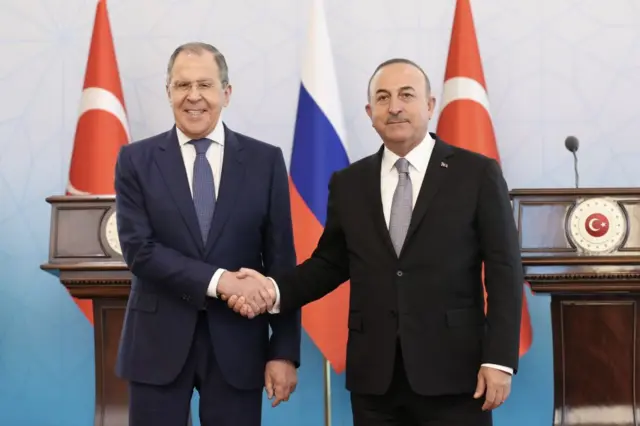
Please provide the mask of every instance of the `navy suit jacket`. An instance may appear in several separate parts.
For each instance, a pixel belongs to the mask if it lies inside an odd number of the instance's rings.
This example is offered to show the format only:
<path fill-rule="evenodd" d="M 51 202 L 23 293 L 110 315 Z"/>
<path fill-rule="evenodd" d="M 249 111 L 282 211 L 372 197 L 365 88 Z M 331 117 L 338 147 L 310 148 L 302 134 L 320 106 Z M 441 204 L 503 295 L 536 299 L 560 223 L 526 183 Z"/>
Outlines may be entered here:
<path fill-rule="evenodd" d="M 282 315 L 263 315 L 249 320 L 230 310 L 223 301 L 205 295 L 214 272 L 220 267 L 234 272 L 242 267 L 253 268 L 269 275 L 291 269 L 296 263 L 292 227 L 287 173 L 281 149 L 230 130 L 225 126 L 224 158 L 215 212 L 207 244 L 203 244 L 175 129 L 123 147 L 118 156 L 115 181 L 118 232 L 125 261 L 133 275 L 133 279 L 119 349 L 116 372 L 123 379 L 156 385 L 169 384 L 181 371 L 191 347 L 199 311 L 206 308 L 214 354 L 224 376 L 231 385 L 241 389 L 257 389 L 264 386 L 264 372 L 266 361 L 276 359 L 291 360 L 298 368 L 300 360 L 300 311 Z"/>

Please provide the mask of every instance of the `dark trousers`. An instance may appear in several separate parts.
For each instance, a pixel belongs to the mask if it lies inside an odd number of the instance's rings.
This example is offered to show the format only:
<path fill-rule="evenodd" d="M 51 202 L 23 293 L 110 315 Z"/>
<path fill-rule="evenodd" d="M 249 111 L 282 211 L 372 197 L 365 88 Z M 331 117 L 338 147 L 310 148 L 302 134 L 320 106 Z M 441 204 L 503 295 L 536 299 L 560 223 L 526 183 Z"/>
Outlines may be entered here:
<path fill-rule="evenodd" d="M 424 396 L 416 394 L 411 388 L 406 375 L 399 343 L 397 348 L 394 375 L 389 389 L 385 395 L 377 395 L 351 394 L 351 398 L 354 426 L 492 426 L 492 415 L 490 411 L 480 410 L 485 398 L 473 399 L 473 394 L 450 395 L 440 396 Z"/>
<path fill-rule="evenodd" d="M 262 389 L 248 391 L 235 389 L 225 381 L 214 355 L 210 337 L 206 312 L 201 312 L 191 349 L 184 367 L 173 383 L 163 386 L 157 386 L 132 382 L 130 386 L 130 403 L 129 426 L 187 426 L 191 400 L 194 388 L 198 390 L 200 398 L 199 414 L 201 426 L 261 426 Z"/>

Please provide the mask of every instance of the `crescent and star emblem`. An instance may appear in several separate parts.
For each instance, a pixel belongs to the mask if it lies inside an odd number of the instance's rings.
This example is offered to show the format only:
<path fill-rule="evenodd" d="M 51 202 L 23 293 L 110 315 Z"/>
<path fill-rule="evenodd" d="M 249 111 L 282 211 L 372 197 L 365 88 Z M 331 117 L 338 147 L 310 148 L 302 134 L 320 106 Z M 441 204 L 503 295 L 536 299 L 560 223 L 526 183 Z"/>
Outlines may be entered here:
<path fill-rule="evenodd" d="M 609 228 L 609 222 L 607 218 L 603 214 L 595 213 L 588 216 L 585 222 L 586 230 L 591 236 L 596 237 L 602 237 L 608 232 Z"/>
<path fill-rule="evenodd" d="M 624 240 L 627 232 L 627 221 L 626 216 L 622 208 L 618 203 L 605 198 L 593 198 L 578 202 L 569 215 L 567 223 L 567 234 L 578 251 L 594 255 L 604 254 L 618 249 Z"/>

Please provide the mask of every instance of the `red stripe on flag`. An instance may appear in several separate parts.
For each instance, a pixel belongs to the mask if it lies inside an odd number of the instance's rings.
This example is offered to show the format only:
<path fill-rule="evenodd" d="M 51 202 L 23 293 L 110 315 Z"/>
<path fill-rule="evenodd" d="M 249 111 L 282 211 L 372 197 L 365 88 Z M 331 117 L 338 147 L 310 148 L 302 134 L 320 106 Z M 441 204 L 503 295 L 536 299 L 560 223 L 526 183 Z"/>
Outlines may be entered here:
<path fill-rule="evenodd" d="M 348 281 L 337 289 L 321 299 L 309 304 L 302 308 L 302 324 L 305 329 L 314 331 L 310 336 L 315 345 L 320 348 L 325 357 L 329 361 L 336 372 L 340 373 L 345 370 L 346 348 L 348 333 L 347 322 L 350 287 Z M 323 227 L 310 210 L 300 195 L 294 183 L 289 178 L 294 240 L 298 264 L 310 258 L 323 231 Z"/>
<path fill-rule="evenodd" d="M 491 118 L 485 108 L 477 102 L 465 99 L 461 99 L 448 104 L 441 113 L 438 123 L 437 133 L 441 137 L 448 143 L 483 154 L 500 162 L 500 158 L 495 140 L 494 130 L 491 124 Z"/>
<path fill-rule="evenodd" d="M 127 134 L 119 119 L 109 112 L 102 110 L 91 110 L 86 112 L 79 118 L 76 133 L 76 143 L 73 150 L 71 163 L 73 167 L 69 170 L 70 182 L 80 190 L 94 194 L 114 194 L 115 168 L 115 162 L 122 144 L 126 143 Z"/>

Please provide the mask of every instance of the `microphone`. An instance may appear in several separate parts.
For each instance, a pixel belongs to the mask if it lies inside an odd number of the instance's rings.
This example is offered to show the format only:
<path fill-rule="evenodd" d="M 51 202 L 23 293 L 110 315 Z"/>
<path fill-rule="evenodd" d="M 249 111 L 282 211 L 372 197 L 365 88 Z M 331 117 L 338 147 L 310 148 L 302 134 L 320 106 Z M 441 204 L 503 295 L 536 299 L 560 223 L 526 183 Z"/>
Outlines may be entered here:
<path fill-rule="evenodd" d="M 576 153 L 578 149 L 579 145 L 578 139 L 574 136 L 568 136 L 565 140 L 565 145 L 566 149 L 572 153 L 574 158 L 574 163 L 575 183 L 575 187 L 578 188 L 579 186 L 578 162 Z"/>

